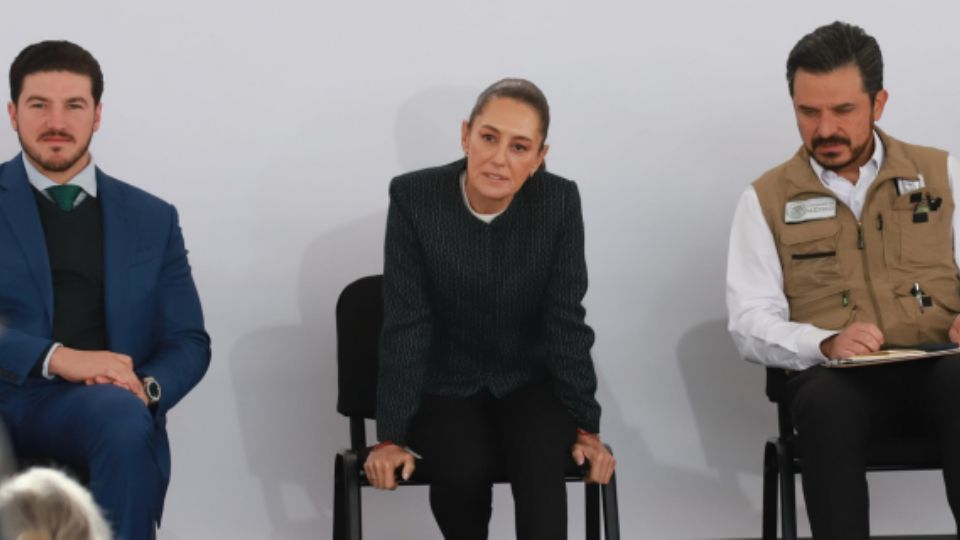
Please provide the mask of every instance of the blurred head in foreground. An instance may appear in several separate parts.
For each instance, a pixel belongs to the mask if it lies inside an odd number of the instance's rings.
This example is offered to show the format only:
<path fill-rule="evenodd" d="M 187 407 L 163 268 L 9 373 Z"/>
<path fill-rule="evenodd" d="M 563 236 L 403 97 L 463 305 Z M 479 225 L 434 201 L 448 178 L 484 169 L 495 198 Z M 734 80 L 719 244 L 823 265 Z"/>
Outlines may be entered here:
<path fill-rule="evenodd" d="M 0 536 L 4 540 L 112 540 L 110 529 L 89 493 L 84 487 L 57 470 L 46 468 L 32 468 L 5 481 L 0 487 Z"/>

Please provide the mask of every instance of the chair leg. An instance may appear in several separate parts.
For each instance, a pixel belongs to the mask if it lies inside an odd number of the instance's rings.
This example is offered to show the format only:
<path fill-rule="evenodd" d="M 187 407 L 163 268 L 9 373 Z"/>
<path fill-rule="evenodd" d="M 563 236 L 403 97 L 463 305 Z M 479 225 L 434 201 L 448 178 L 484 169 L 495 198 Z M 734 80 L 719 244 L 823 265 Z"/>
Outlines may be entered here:
<path fill-rule="evenodd" d="M 793 460 L 789 453 L 785 444 L 781 440 L 776 440 L 777 457 L 780 485 L 780 496 L 783 540 L 797 540 L 797 535 L 795 489 L 795 472 L 793 468 Z"/>
<path fill-rule="evenodd" d="M 600 540 L 601 536 L 600 519 L 600 490 L 598 484 L 589 484 L 585 483 L 585 508 L 586 540 Z"/>
<path fill-rule="evenodd" d="M 343 459 L 341 454 L 337 454 L 335 462 L 334 481 L 333 508 L 333 540 L 345 540 L 345 518 L 344 514 L 345 510 Z"/>
<path fill-rule="evenodd" d="M 333 473 L 333 540 L 347 540 L 347 525 L 346 484 L 344 480 L 343 454 L 337 454 L 337 458 Z"/>
<path fill-rule="evenodd" d="M 611 478 L 609 483 L 601 487 L 604 525 L 604 534 L 606 540 L 620 540 L 619 516 L 618 507 L 616 481 L 615 473 Z"/>
<path fill-rule="evenodd" d="M 361 488 L 359 478 L 359 467 L 357 453 L 348 449 L 337 456 L 337 470 L 335 476 L 335 486 L 336 490 L 334 504 L 334 540 L 362 540 Z"/>
<path fill-rule="evenodd" d="M 777 538 L 778 488 L 779 475 L 776 443 L 772 440 L 766 443 L 764 451 L 763 472 L 762 517 L 762 540 L 773 540 Z"/>

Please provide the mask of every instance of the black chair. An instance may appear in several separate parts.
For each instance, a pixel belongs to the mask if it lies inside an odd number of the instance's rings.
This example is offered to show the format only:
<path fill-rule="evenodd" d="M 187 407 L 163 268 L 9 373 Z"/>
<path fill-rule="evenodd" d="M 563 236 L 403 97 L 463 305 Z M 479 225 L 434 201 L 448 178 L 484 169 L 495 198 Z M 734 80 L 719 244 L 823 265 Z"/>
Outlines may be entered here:
<path fill-rule="evenodd" d="M 783 402 L 785 395 L 784 387 L 790 371 L 774 368 L 767 368 L 766 392 L 769 399 L 777 404 L 778 412 L 779 435 L 769 438 L 765 446 L 763 471 L 762 536 L 764 540 L 777 539 L 778 501 L 782 524 L 782 539 L 787 540 L 797 540 L 797 532 L 794 476 L 801 471 L 802 462 L 798 442 L 799 436 L 795 431 L 788 406 Z M 917 470 L 933 470 L 941 468 L 939 448 L 933 439 L 918 437 L 912 438 L 887 438 L 870 441 L 866 458 L 867 472 Z"/>
<path fill-rule="evenodd" d="M 338 412 L 349 418 L 351 447 L 337 454 L 335 467 L 333 538 L 337 540 L 358 540 L 362 539 L 361 488 L 369 485 L 363 470 L 363 464 L 370 450 L 366 441 L 365 419 L 375 419 L 379 335 L 383 319 L 382 275 L 363 277 L 347 286 L 339 297 L 336 310 L 338 349 Z M 619 540 L 619 524 L 615 477 L 606 485 L 585 484 L 586 536 L 588 540 L 601 539 L 600 519 L 602 508 L 605 536 L 606 540 Z M 566 478 L 567 482 L 581 482 L 586 469 L 577 466 L 571 459 Z M 400 482 L 400 486 L 415 485 L 428 485 L 431 481 L 419 467 L 410 480 Z M 505 477 L 497 480 L 502 483 L 508 481 Z"/>

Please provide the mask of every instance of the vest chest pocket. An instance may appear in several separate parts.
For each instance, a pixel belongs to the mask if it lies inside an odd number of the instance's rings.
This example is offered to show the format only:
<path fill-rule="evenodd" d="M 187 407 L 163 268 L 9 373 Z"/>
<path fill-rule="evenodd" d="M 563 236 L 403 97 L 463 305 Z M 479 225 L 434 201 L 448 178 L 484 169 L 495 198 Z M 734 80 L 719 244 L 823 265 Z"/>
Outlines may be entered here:
<path fill-rule="evenodd" d="M 900 329 L 901 333 L 906 332 L 907 337 L 896 342 L 908 345 L 923 343 L 937 343 L 949 341 L 947 332 L 960 311 L 960 294 L 957 290 L 956 280 L 946 280 L 922 285 L 924 292 L 929 295 L 930 303 L 922 307 L 913 293 L 913 283 L 903 283 L 894 289 L 894 292 L 899 310 Z"/>
<path fill-rule="evenodd" d="M 829 219 L 786 225 L 781 230 L 779 239 L 781 260 L 784 272 L 784 290 L 789 299 L 809 298 L 825 287 L 834 288 L 842 284 L 843 277 L 837 253 L 840 233 L 840 226 L 836 219 Z"/>
<path fill-rule="evenodd" d="M 899 263 L 906 265 L 922 265 L 926 266 L 944 263 L 949 265 L 952 258 L 952 226 L 950 218 L 953 211 L 953 202 L 944 199 L 935 188 L 901 195 L 894 201 L 893 214 L 897 229 L 892 236 L 894 252 L 898 254 Z"/>

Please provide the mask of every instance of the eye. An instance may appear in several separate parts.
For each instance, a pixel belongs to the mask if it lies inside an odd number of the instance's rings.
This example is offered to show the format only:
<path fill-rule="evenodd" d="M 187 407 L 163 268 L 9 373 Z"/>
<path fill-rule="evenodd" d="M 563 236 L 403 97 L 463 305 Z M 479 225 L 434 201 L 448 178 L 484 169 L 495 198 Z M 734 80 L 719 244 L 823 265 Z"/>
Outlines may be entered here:
<path fill-rule="evenodd" d="M 513 145 L 513 148 L 515 152 L 521 153 L 525 152 L 529 149 L 526 145 L 517 143 Z"/>
<path fill-rule="evenodd" d="M 492 134 L 488 133 L 485 133 L 480 135 L 481 139 L 486 142 L 494 142 L 496 141 L 496 137 Z"/>
<path fill-rule="evenodd" d="M 67 107 L 72 110 L 82 110 L 85 108 L 83 104 L 77 103 L 68 103 Z"/>
<path fill-rule="evenodd" d="M 819 111 L 816 109 L 804 107 L 800 107 L 798 110 L 802 116 L 809 118 L 814 118 L 819 116 Z"/>
<path fill-rule="evenodd" d="M 45 108 L 45 104 L 41 102 L 31 102 L 33 103 L 29 104 L 29 108 L 34 109 L 41 109 Z"/>

